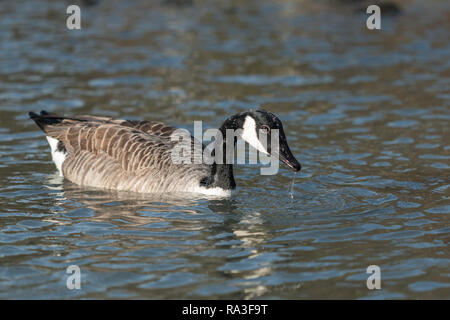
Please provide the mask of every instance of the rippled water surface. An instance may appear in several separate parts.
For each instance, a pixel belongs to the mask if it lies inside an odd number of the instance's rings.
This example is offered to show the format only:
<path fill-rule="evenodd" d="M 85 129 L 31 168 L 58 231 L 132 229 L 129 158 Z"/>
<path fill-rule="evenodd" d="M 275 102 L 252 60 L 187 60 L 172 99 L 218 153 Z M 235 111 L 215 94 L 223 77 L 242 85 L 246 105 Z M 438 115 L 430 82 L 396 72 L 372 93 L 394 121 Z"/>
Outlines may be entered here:
<path fill-rule="evenodd" d="M 400 12 L 382 12 L 382 31 L 370 31 L 365 28 L 366 15 L 358 2 L 316 1 L 153 1 L 98 1 L 93 5 L 82 4 L 82 31 L 68 31 L 65 26 L 65 1 L 1 1 L 0 18 L 0 298 L 291 298 L 450 298 L 449 261 L 450 111 L 450 3 L 446 1 L 398 1 Z M 284 165 L 276 176 L 261 176 L 257 167 L 240 165 L 234 169 L 239 191 L 229 200 L 146 196 L 81 188 L 56 176 L 45 138 L 26 113 L 43 109 L 66 114 L 92 114 L 137 119 L 155 119 L 191 129 L 194 120 L 202 120 L 205 127 L 218 127 L 228 115 L 259 105 L 276 113 L 283 122 L 291 149 L 304 167 L 295 180 L 292 200 L 289 194 L 293 175 Z M 78 264 L 82 275 L 82 290 L 66 289 L 66 267 Z M 367 290 L 367 266 L 378 265 L 381 269 L 381 290 Z"/>

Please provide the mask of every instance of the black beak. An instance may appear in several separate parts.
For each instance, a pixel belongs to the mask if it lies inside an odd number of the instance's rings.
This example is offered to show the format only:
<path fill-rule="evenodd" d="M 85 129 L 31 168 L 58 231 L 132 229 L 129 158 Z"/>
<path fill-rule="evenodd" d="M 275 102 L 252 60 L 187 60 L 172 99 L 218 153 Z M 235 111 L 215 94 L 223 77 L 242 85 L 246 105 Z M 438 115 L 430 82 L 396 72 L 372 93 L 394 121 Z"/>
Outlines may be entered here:
<path fill-rule="evenodd" d="M 285 153 L 280 152 L 279 157 L 279 159 L 293 170 L 296 172 L 297 172 L 301 170 L 301 165 L 295 158 L 292 154 L 288 148 L 288 151 L 289 152 Z"/>
<path fill-rule="evenodd" d="M 296 172 L 300 171 L 301 169 L 301 165 L 295 158 L 290 152 L 288 156 L 286 156 L 282 154 L 279 155 L 279 159 Z"/>
<path fill-rule="evenodd" d="M 280 136 L 279 148 L 279 152 L 273 152 L 278 155 L 280 161 L 281 161 L 291 168 L 293 171 L 297 172 L 301 170 L 301 165 L 296 159 L 291 152 L 287 143 L 286 139 L 284 134 Z"/>

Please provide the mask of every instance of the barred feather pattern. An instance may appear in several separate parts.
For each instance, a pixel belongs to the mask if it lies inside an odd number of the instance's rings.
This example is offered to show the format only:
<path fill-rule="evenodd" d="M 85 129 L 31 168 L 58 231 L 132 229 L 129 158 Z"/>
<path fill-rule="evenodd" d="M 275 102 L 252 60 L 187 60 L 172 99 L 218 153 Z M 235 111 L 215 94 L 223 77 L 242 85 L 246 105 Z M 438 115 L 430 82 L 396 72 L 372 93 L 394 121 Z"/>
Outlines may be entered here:
<path fill-rule="evenodd" d="M 104 117 L 84 116 L 79 116 L 75 118 L 61 118 L 60 122 L 42 125 L 43 129 L 48 136 L 55 138 L 63 143 L 68 153 L 63 163 L 62 168 L 63 175 L 69 180 L 80 185 L 145 193 L 178 192 L 191 192 L 199 187 L 200 181 L 210 174 L 211 166 L 204 164 L 196 164 L 195 160 L 196 154 L 192 152 L 191 164 L 174 164 L 171 155 L 172 150 L 178 142 L 172 142 L 170 136 L 176 129 L 163 123 L 150 121 L 116 120 Z M 56 116 L 48 115 L 47 119 L 56 119 Z M 195 144 L 191 136 L 191 147 Z"/>

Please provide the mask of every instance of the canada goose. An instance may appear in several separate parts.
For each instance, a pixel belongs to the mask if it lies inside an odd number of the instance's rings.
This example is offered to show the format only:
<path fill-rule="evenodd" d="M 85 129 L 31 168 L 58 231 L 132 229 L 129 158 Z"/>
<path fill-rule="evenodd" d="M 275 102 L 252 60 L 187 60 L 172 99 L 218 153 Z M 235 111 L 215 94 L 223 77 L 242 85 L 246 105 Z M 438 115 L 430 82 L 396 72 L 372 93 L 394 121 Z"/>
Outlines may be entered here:
<path fill-rule="evenodd" d="M 225 163 L 199 164 L 175 164 L 171 158 L 171 151 L 178 142 L 171 140 L 171 134 L 177 129 L 160 122 L 112 119 L 107 117 L 87 116 L 68 117 L 51 114 L 43 110 L 39 115 L 33 112 L 28 114 L 45 133 L 51 148 L 52 158 L 60 174 L 69 180 L 80 185 L 110 189 L 131 191 L 145 193 L 188 192 L 229 196 L 236 185 L 233 174 L 233 165 Z M 266 151 L 257 136 L 257 130 L 262 129 L 270 136 L 270 129 L 279 129 L 279 159 L 295 171 L 299 171 L 302 167 L 292 154 L 288 146 L 281 122 L 274 114 L 263 110 L 249 110 L 234 115 L 226 119 L 219 130 L 225 137 L 227 129 L 242 129 L 241 138 L 260 151 L 271 154 L 269 138 Z M 218 147 L 225 150 L 225 141 Z"/>

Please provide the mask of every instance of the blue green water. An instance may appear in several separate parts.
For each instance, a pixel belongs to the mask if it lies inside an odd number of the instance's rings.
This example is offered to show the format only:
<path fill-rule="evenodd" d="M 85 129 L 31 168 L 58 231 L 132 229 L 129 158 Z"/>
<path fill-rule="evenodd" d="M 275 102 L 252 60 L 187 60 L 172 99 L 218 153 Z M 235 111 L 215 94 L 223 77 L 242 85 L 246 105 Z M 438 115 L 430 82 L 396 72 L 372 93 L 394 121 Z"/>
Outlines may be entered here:
<path fill-rule="evenodd" d="M 0 298 L 127 298 L 172 299 L 176 298 L 287 299 L 450 298 L 449 255 L 450 82 L 449 5 L 448 1 L 399 1 L 401 12 L 397 15 L 382 15 L 382 31 L 370 31 L 365 28 L 366 15 L 354 4 L 326 1 L 270 1 L 195 2 L 180 6 L 168 1 L 99 1 L 93 6 L 82 6 L 82 31 L 68 31 L 65 26 L 65 3 L 42 1 L 1 2 L 0 26 Z M 154 119 L 192 129 L 193 121 L 202 120 L 204 127 L 218 127 L 227 116 L 259 105 L 277 114 L 283 122 L 291 149 L 304 168 L 296 176 L 292 200 L 289 194 L 294 173 L 282 165 L 277 176 L 261 176 L 256 166 L 237 165 L 235 173 L 239 191 L 229 200 L 144 196 L 82 188 L 58 177 L 45 138 L 26 113 L 43 109 L 64 114 L 92 114 L 134 119 Z M 67 266 L 78 265 L 81 270 L 81 290 L 67 290 Z M 367 266 L 378 265 L 381 270 L 381 290 L 367 290 Z"/>

